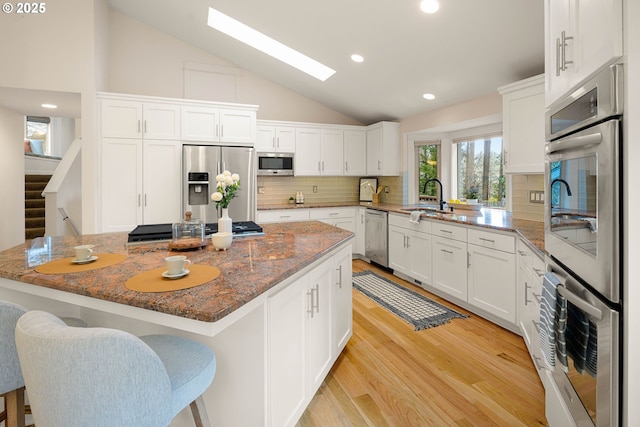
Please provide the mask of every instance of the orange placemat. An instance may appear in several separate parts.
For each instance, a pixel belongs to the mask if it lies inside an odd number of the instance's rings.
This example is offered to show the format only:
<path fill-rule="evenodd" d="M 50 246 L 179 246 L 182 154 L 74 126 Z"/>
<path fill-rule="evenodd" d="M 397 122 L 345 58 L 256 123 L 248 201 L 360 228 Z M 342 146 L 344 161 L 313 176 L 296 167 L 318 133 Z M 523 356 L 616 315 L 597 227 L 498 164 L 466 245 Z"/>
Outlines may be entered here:
<path fill-rule="evenodd" d="M 159 268 L 141 273 L 129 279 L 125 284 L 128 289 L 141 292 L 163 292 L 181 290 L 201 285 L 210 281 L 216 278 L 220 275 L 220 270 L 216 267 L 204 265 L 193 264 L 189 266 L 189 274 L 177 279 L 171 279 L 163 277 L 162 273 L 166 271 L 166 267 Z"/>
<path fill-rule="evenodd" d="M 70 257 L 56 260 L 40 265 L 35 268 L 35 271 L 45 274 L 55 274 L 74 273 L 93 270 L 102 268 L 117 264 L 125 260 L 127 256 L 126 254 L 118 254 L 104 253 L 102 254 L 96 254 L 97 259 L 95 261 L 84 264 L 78 264 L 71 262 L 76 257 Z"/>

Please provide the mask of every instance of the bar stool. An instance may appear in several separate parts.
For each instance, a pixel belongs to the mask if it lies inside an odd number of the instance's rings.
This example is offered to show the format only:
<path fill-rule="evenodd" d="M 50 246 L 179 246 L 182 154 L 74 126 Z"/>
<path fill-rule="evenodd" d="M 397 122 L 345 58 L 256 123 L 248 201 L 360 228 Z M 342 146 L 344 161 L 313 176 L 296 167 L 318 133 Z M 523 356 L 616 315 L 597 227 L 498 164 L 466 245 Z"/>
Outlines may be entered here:
<path fill-rule="evenodd" d="M 15 343 L 15 327 L 19 318 L 28 311 L 25 307 L 5 301 L 0 301 L 0 395 L 4 396 L 5 406 L 5 411 L 0 414 L 0 422 L 5 421 L 7 427 L 25 427 L 25 414 L 31 414 L 30 406 L 25 404 L 24 393 L 25 387 Z M 81 319 L 70 317 L 62 317 L 63 321 L 70 326 L 79 327 L 87 327 L 86 323 Z"/>
<path fill-rule="evenodd" d="M 197 426 L 210 426 L 201 396 L 212 382 L 215 374 L 216 362 L 213 352 L 206 346 L 192 340 L 170 335 L 152 335 L 139 338 L 124 331 L 105 328 L 72 328 L 50 313 L 39 311 L 29 311 L 18 320 L 15 335 L 17 350 L 30 400 L 36 427 L 96 427 L 127 426 L 147 427 L 167 426 L 182 409 L 190 405 Z"/>

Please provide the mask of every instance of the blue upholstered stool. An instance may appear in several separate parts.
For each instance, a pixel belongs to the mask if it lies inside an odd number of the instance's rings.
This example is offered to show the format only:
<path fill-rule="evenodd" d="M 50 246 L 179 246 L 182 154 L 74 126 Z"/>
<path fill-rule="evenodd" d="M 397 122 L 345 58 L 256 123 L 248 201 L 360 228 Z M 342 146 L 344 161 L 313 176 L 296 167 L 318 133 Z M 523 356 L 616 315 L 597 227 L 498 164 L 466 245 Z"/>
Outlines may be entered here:
<path fill-rule="evenodd" d="M 213 352 L 203 344 L 181 337 L 165 335 L 152 335 L 139 338 L 126 332 L 107 328 L 72 328 L 50 313 L 30 310 L 18 320 L 15 336 L 19 356 L 35 422 L 37 427 L 100 427 L 123 426 L 150 427 L 167 426 L 178 413 L 189 404 L 198 426 L 209 426 L 201 395 L 210 385 L 215 375 L 216 361 Z"/>
<path fill-rule="evenodd" d="M 0 417 L 0 421 L 6 421 L 6 427 L 25 426 L 25 406 L 24 391 L 25 387 L 15 343 L 15 327 L 19 318 L 26 313 L 27 309 L 19 305 L 4 301 L 0 301 L 0 393 L 5 399 L 5 412 Z M 71 317 L 64 317 L 64 322 L 71 326 L 80 327 L 87 327 L 83 320 Z M 28 409 L 26 413 L 31 413 Z"/>

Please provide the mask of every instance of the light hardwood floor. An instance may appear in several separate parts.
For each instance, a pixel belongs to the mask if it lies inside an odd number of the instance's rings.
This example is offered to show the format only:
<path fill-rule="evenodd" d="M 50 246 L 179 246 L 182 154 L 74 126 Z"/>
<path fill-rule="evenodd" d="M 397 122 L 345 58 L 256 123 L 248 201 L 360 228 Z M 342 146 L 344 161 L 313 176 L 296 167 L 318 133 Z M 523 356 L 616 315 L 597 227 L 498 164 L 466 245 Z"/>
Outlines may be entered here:
<path fill-rule="evenodd" d="M 521 337 L 489 322 L 363 261 L 353 260 L 353 271 L 372 270 L 472 317 L 465 319 L 454 319 L 448 324 L 417 332 L 407 323 L 357 291 L 353 289 L 353 336 L 298 423 L 299 427 L 380 426 L 509 426 L 547 426 L 544 414 L 544 390 Z"/>

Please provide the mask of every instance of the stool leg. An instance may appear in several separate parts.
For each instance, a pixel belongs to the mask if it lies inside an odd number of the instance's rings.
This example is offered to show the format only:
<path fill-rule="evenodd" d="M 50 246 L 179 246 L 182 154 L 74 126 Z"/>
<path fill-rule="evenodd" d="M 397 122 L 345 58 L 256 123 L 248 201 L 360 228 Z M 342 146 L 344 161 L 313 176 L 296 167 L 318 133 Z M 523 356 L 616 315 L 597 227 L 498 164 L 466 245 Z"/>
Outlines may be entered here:
<path fill-rule="evenodd" d="M 5 394 L 5 402 L 7 418 L 6 419 L 6 427 L 25 427 L 24 396 L 25 387 L 20 388 L 12 391 Z"/>
<path fill-rule="evenodd" d="M 192 402 L 191 402 L 190 406 L 195 423 L 197 427 L 211 427 L 208 417 L 207 413 L 202 396 L 200 396 Z"/>

